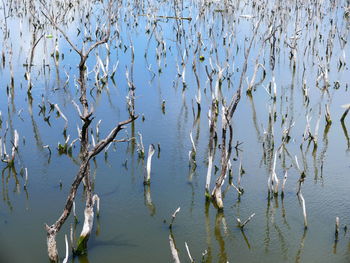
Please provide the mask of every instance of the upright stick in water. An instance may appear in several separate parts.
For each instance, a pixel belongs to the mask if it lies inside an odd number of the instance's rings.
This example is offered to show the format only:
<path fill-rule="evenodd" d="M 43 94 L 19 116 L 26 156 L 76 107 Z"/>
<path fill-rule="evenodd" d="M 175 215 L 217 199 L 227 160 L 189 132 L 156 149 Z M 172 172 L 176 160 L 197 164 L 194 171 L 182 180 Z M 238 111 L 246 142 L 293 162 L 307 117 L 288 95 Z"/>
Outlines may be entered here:
<path fill-rule="evenodd" d="M 169 241 L 171 252 L 173 258 L 173 262 L 176 263 L 180 263 L 180 261 L 177 248 L 176 247 L 174 239 L 172 233 L 170 233 L 169 236 Z"/>
<path fill-rule="evenodd" d="M 177 214 L 180 210 L 180 207 L 178 207 L 172 215 L 171 222 L 169 226 L 169 229 L 172 229 L 172 226 Z"/>
<path fill-rule="evenodd" d="M 340 222 L 339 221 L 339 217 L 336 217 L 335 228 L 335 240 L 337 241 L 338 240 L 339 228 Z"/>
<path fill-rule="evenodd" d="M 278 195 L 278 189 L 279 181 L 277 177 L 275 169 L 276 169 L 276 164 L 277 154 L 277 150 L 274 155 L 274 159 L 270 173 L 268 180 L 268 185 L 269 191 L 274 193 L 274 195 Z"/>
<path fill-rule="evenodd" d="M 185 245 L 187 252 L 189 258 L 191 263 L 194 263 L 195 262 L 190 252 L 189 248 L 186 241 L 185 244 Z"/>
<path fill-rule="evenodd" d="M 251 215 L 242 223 L 240 219 L 238 218 L 236 218 L 238 225 L 239 228 L 243 229 L 246 224 L 250 222 L 249 221 L 255 216 L 255 213 L 254 213 Z"/>
<path fill-rule="evenodd" d="M 68 261 L 69 252 L 69 248 L 68 244 L 67 235 L 65 235 L 65 240 L 66 250 L 66 254 L 64 259 L 62 263 L 67 263 Z"/>
<path fill-rule="evenodd" d="M 151 167 L 151 163 L 152 157 L 155 152 L 155 149 L 153 144 L 152 143 L 149 147 L 148 155 L 147 159 L 146 174 L 145 178 L 144 179 L 144 183 L 145 185 L 149 185 L 150 183 Z"/>

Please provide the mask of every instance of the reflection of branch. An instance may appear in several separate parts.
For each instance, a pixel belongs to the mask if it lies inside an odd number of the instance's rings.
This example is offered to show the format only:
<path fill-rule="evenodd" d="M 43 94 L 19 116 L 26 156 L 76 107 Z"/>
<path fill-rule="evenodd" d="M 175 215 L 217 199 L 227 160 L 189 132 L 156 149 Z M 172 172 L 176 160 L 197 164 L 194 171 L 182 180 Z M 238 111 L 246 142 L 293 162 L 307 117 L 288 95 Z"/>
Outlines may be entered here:
<path fill-rule="evenodd" d="M 18 180 L 16 176 L 16 171 L 14 166 L 12 167 L 5 167 L 2 171 L 2 183 L 3 187 L 2 191 L 3 195 L 3 200 L 6 201 L 8 206 L 10 210 L 13 210 L 13 207 L 9 197 L 8 190 L 8 182 L 11 175 L 12 174 L 13 174 L 17 185 L 19 184 Z M 8 175 L 5 181 L 5 171 L 8 170 Z"/>
<path fill-rule="evenodd" d="M 225 249 L 225 242 L 220 229 L 220 225 L 221 223 L 224 219 L 224 214 L 221 212 L 217 212 L 215 222 L 215 227 L 214 231 L 216 239 L 218 242 L 220 249 L 220 258 L 219 262 L 227 262 L 227 255 Z"/>
<path fill-rule="evenodd" d="M 346 126 L 344 122 L 345 121 L 341 122 L 342 127 L 347 143 L 347 150 L 350 150 L 350 140 Z"/>
<path fill-rule="evenodd" d="M 156 209 L 153 203 L 151 198 L 151 194 L 150 185 L 146 185 L 148 184 L 144 185 L 144 198 L 145 204 L 147 207 L 149 211 L 151 216 L 154 216 L 156 212 Z"/>
<path fill-rule="evenodd" d="M 244 230 L 245 229 L 241 228 L 241 232 L 246 243 L 248 247 L 248 249 L 251 249 L 251 246 L 247 237 L 245 234 Z"/>
<path fill-rule="evenodd" d="M 268 250 L 270 243 L 270 228 L 269 221 L 270 203 L 271 202 L 269 197 L 268 196 L 267 204 L 266 213 L 265 211 L 266 222 L 265 233 L 266 235 L 264 239 L 265 248 L 265 252 L 268 252 Z"/>
<path fill-rule="evenodd" d="M 286 244 L 285 239 L 283 235 L 283 233 L 277 225 L 278 224 L 274 224 L 275 229 L 278 234 L 279 240 L 280 240 L 279 244 L 280 242 L 282 252 L 284 257 L 284 261 L 287 261 L 287 257 L 288 247 Z"/>
<path fill-rule="evenodd" d="M 284 204 L 284 199 L 281 195 L 281 202 L 282 216 L 284 224 L 288 227 L 289 230 L 290 228 L 290 227 L 287 221 L 286 214 L 286 210 Z"/>
<path fill-rule="evenodd" d="M 343 123 L 350 109 L 350 104 L 348 105 L 344 105 L 344 107 L 347 107 L 342 116 L 340 120 L 342 123 Z"/>
<path fill-rule="evenodd" d="M 298 249 L 295 261 L 297 263 L 301 262 L 301 255 L 303 251 L 304 246 L 304 242 L 306 237 L 307 230 L 305 228 L 299 245 L 299 249 Z"/>
<path fill-rule="evenodd" d="M 207 261 L 210 262 L 212 261 L 212 255 L 211 250 L 212 252 L 211 235 L 211 228 L 209 212 L 210 202 L 207 201 L 205 204 L 205 219 L 206 237 L 207 249 L 205 255 L 207 255 Z M 204 258 L 204 255 L 203 256 Z"/>
<path fill-rule="evenodd" d="M 260 141 L 262 137 L 261 134 L 260 130 L 259 129 L 256 113 L 254 101 L 252 96 L 251 95 L 247 95 L 248 98 L 251 104 L 252 112 L 252 118 L 253 122 L 256 132 L 258 140 Z"/>
<path fill-rule="evenodd" d="M 321 178 L 323 178 L 323 167 L 326 155 L 326 153 L 328 149 L 328 133 L 331 126 L 331 124 L 329 123 L 327 123 L 324 130 L 323 137 L 323 149 L 321 151 L 319 159 L 320 160 Z"/>

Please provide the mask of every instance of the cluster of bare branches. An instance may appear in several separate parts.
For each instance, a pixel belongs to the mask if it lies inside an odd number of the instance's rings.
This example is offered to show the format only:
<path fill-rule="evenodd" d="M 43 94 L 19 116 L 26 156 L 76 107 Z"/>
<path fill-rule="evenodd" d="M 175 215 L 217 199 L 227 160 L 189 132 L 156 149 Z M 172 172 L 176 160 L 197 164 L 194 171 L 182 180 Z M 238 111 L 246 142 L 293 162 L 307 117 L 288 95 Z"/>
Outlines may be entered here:
<path fill-rule="evenodd" d="M 334 122 L 335 113 L 330 114 L 335 90 L 349 87 L 334 77 L 334 72 L 343 73 L 347 71 L 347 41 L 349 34 L 349 7 L 339 7 L 334 1 L 323 5 L 318 1 L 274 2 L 259 0 L 236 7 L 232 1 L 201 0 L 184 10 L 184 1 L 177 0 L 168 4 L 171 8 L 168 14 L 159 14 L 159 1 L 145 1 L 125 2 L 116 0 L 96 1 L 33 1 L 24 1 L 22 10 L 18 1 L 2 2 L 3 19 L 1 23 L 2 35 L 1 67 L 9 66 L 10 84 L 7 88 L 8 102 L 13 105 L 15 81 L 13 66 L 13 47 L 9 37 L 8 18 L 16 14 L 28 18 L 31 35 L 30 42 L 24 65 L 29 113 L 37 144 L 48 153 L 50 163 L 51 147 L 42 143 L 33 116 L 33 91 L 40 75 L 35 69 L 40 66 L 35 62 L 37 49 L 49 39 L 54 38 L 51 55 L 56 71 L 58 88 L 71 90 L 73 81 L 79 96 L 79 102 L 69 99 L 82 122 L 76 125 L 69 117 L 62 104 L 42 98 L 39 115 L 50 126 L 51 112 L 64 121 L 63 134 L 63 143 L 57 143 L 58 154 L 66 154 L 80 166 L 72 184 L 61 215 L 52 225 L 46 225 L 49 260 L 60 261 L 55 238 L 73 211 L 75 219 L 75 200 L 78 189 L 83 181 L 85 198 L 84 225 L 76 244 L 72 243 L 73 252 L 77 254 L 86 253 L 88 240 L 93 227 L 95 205 L 99 206 L 99 196 L 94 193 L 89 162 L 104 150 L 107 159 L 107 151 L 114 142 L 131 142 L 131 151 L 137 150 L 138 156 L 143 165 L 146 157 L 144 184 L 144 198 L 151 215 L 156 214 L 150 191 L 152 159 L 157 150 L 154 144 L 149 144 L 147 153 L 140 131 L 137 138 L 133 122 L 137 119 L 136 110 L 135 55 L 136 43 L 130 32 L 125 33 L 127 40 L 121 38 L 122 32 L 138 27 L 139 18 L 144 21 L 147 41 L 144 57 L 151 83 L 166 70 L 169 53 L 176 54 L 174 66 L 176 72 L 173 82 L 174 90 L 180 86 L 183 103 L 180 114 L 187 114 L 187 97 L 191 98 L 193 122 L 189 135 L 190 149 L 188 153 L 190 182 L 199 162 L 199 147 L 201 112 L 209 108 L 204 117 L 209 124 L 205 158 L 207 162 L 205 184 L 205 196 L 207 201 L 212 201 L 218 210 L 217 221 L 224 221 L 221 213 L 224 207 L 224 185 L 237 191 L 239 199 L 244 192 L 241 183 L 244 171 L 240 154 L 242 142 L 234 143 L 234 118 L 241 100 L 244 95 L 251 103 L 253 123 L 262 152 L 261 164 L 266 166 L 268 199 L 267 215 L 271 214 L 270 200 L 284 200 L 289 182 L 296 178 L 296 195 L 301 208 L 305 230 L 308 226 L 304 183 L 310 172 L 308 157 L 312 159 L 315 183 L 322 177 L 328 146 L 328 134 Z M 129 116 L 127 120 L 117 122 L 105 138 L 100 135 L 101 119 L 92 128 L 95 114 L 89 95 L 109 92 L 109 81 L 115 84 L 119 60 L 115 65 L 111 65 L 111 52 L 114 48 L 122 50 L 130 57 L 130 64 L 123 69 L 127 86 L 126 107 Z M 15 168 L 15 160 L 20 158 L 18 151 L 20 140 L 17 130 L 3 120 L 0 111 L 0 130 L 5 130 L 0 136 L 0 156 L 7 168 Z M 60 50 L 60 36 L 73 54 L 79 58 L 77 65 L 79 75 L 74 78 L 65 69 L 66 83 L 60 83 L 61 63 L 65 54 Z M 345 103 L 343 114 L 339 117 L 345 138 L 347 150 L 350 151 L 350 141 L 346 125 L 350 105 Z M 180 262 L 171 228 L 179 209 L 171 217 L 169 242 L 174 262 Z M 261 89 L 267 97 L 266 109 L 255 109 L 254 98 Z M 172 21 L 173 45 L 163 29 L 162 21 Z M 240 39 L 236 28 L 239 23 L 248 24 L 249 32 Z M 163 115 L 168 115 L 169 104 L 160 94 L 159 107 Z M 306 125 L 302 136 L 298 137 L 293 129 L 298 119 Z M 128 124 L 131 124 L 131 138 L 115 139 Z M 284 77 L 277 65 L 284 64 L 290 71 L 290 80 Z M 243 229 L 253 217 L 255 212 L 243 222 L 237 217 L 238 227 Z M 45 53 L 42 67 L 44 72 L 51 71 Z M 73 149 L 78 144 L 80 159 L 74 159 Z M 68 131 L 74 124 L 79 134 L 75 137 Z M 239 163 L 237 177 L 234 181 L 233 171 L 238 159 Z M 301 152 L 291 152 L 291 142 L 298 146 Z M 79 20 L 75 33 L 70 32 L 77 16 Z M 186 242 L 186 248 L 190 261 L 195 262 Z M 301 102 L 301 109 L 295 110 L 295 99 Z M 336 241 L 339 233 L 339 218 L 336 222 Z M 331 22 L 326 26 L 319 22 L 329 18 Z M 261 124 L 258 119 L 263 113 L 266 121 Z M 335 19 L 335 13 L 341 13 L 343 20 Z M 149 61 L 151 54 L 155 54 L 154 65 Z M 25 187 L 27 186 L 28 172 L 25 168 Z M 291 176 L 286 187 L 288 175 L 296 173 L 297 177 Z M 123 4 L 124 11 L 122 20 L 120 8 Z M 21 120 L 21 111 L 15 111 Z M 222 24 L 217 22 L 217 16 L 221 18 Z M 160 154 L 160 144 L 158 144 L 158 159 Z M 296 112 L 306 117 L 296 116 Z"/>
<path fill-rule="evenodd" d="M 99 200 L 97 195 L 93 194 L 89 161 L 115 141 L 115 137 L 124 129 L 126 125 L 133 122 L 137 117 L 133 108 L 129 119 L 118 123 L 105 138 L 96 142 L 92 134 L 92 145 L 90 142 L 90 126 L 94 118 L 93 116 L 94 112 L 93 107 L 89 107 L 87 92 L 91 89 L 87 80 L 87 60 L 93 51 L 104 45 L 108 49 L 108 43 L 111 39 L 111 29 L 115 22 L 116 13 L 118 9 L 118 2 L 111 0 L 104 4 L 103 11 L 105 15 L 105 22 L 99 29 L 99 33 L 96 40 L 87 46 L 85 42 L 79 47 L 68 34 L 65 25 L 67 21 L 66 16 L 75 3 L 77 9 L 80 4 L 76 2 L 67 5 L 57 6 L 53 3 L 40 1 L 42 10 L 41 14 L 64 38 L 75 52 L 79 56 L 80 60 L 78 64 L 79 72 L 78 82 L 80 95 L 80 106 L 73 102 L 76 108 L 82 123 L 81 128 L 78 128 L 80 147 L 80 168 L 71 186 L 67 200 L 61 215 L 55 223 L 50 226 L 46 225 L 47 236 L 48 254 L 51 261 L 57 262 L 59 258 L 56 243 L 56 236 L 59 231 L 70 215 L 78 189 L 82 181 L 84 182 L 84 190 L 86 201 L 84 215 L 84 225 L 76 246 L 72 244 L 74 253 L 79 254 L 86 253 L 87 243 L 92 230 L 94 218 L 94 203 Z M 65 121 L 64 134 L 68 126 L 68 120 L 59 107 L 58 104 L 54 104 L 54 108 Z M 103 78 L 105 82 L 109 74 L 98 56 L 98 64 L 104 73 Z M 58 148 L 62 151 L 68 147 L 69 135 L 64 145 Z M 100 121 L 97 126 L 97 136 L 99 136 L 98 128 Z M 89 8 L 83 10 L 90 12 Z M 59 13 L 53 11 L 59 9 Z M 100 74 L 98 69 L 96 75 Z"/>

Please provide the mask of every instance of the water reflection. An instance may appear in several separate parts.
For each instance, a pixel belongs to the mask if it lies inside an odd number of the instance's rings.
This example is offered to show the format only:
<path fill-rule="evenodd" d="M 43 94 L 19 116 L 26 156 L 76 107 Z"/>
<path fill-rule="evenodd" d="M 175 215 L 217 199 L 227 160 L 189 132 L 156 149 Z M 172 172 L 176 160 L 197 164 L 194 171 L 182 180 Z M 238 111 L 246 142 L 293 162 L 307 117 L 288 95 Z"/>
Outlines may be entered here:
<path fill-rule="evenodd" d="M 344 121 L 342 122 L 341 123 L 341 124 L 343 131 L 346 141 L 347 147 L 346 151 L 350 151 L 350 138 L 348 134 L 347 128 Z"/>
<path fill-rule="evenodd" d="M 204 177 L 209 154 L 216 172 L 220 170 L 219 157 L 223 148 L 217 146 L 217 139 L 220 135 L 220 111 L 224 100 L 231 97 L 236 87 L 247 42 L 251 35 L 251 27 L 259 17 L 263 17 L 262 29 L 253 45 L 254 49 L 249 59 L 246 84 L 253 89 L 247 94 L 248 106 L 240 102 L 240 111 L 235 120 L 236 159 L 256 172 L 246 178 L 251 182 L 245 195 L 238 195 L 235 206 L 239 215 L 241 204 L 246 210 L 256 205 L 263 227 L 263 234 L 240 232 L 252 256 L 260 256 L 259 248 L 251 245 L 262 234 L 265 252 L 273 256 L 280 255 L 284 261 L 296 251 L 288 245 L 294 234 L 289 237 L 285 234 L 296 226 L 292 216 L 299 207 L 293 209 L 294 201 L 287 190 L 280 200 L 270 194 L 267 199 L 261 198 L 266 192 L 265 179 L 260 176 L 272 173 L 274 154 L 278 154 L 277 176 L 293 167 L 301 174 L 312 176 L 315 183 L 321 182 L 322 192 L 314 206 L 319 206 L 328 195 L 327 191 L 334 188 L 346 197 L 339 185 L 346 186 L 344 175 L 346 160 L 339 152 L 338 134 L 345 136 L 346 150 L 350 151 L 350 141 L 346 123 L 333 119 L 332 130 L 330 123 L 325 124 L 322 141 L 317 139 L 328 104 L 334 117 L 339 115 L 338 104 L 346 98 L 348 90 L 342 88 L 348 79 L 345 63 L 348 34 L 347 2 L 315 2 L 306 4 L 285 2 L 173 1 L 121 1 L 119 7 L 113 40 L 97 51 L 88 63 L 89 96 L 99 118 L 110 120 L 141 109 L 149 122 L 133 123 L 129 131 L 133 139 L 139 131 L 149 141 L 162 143 L 162 158 L 157 169 L 173 187 L 159 186 L 189 206 L 190 215 L 202 217 L 205 221 L 207 254 L 206 262 L 226 262 L 234 252 L 228 246 L 233 235 L 223 213 L 209 215 L 210 203 L 201 206 Z M 49 173 L 66 171 L 66 167 L 57 166 L 55 145 L 63 137 L 55 133 L 51 100 L 56 96 L 61 100 L 62 111 L 70 117 L 70 131 L 75 128 L 70 101 L 77 98 L 75 59 L 61 36 L 41 19 L 40 12 L 35 16 L 15 1 L 4 1 L 4 13 L 9 15 L 1 23 L 2 37 L 0 43 L 2 50 L 1 76 L 4 81 L 0 106 L 6 116 L 10 134 L 21 127 L 26 141 L 18 153 L 18 162 L 14 167 L 2 169 L 2 194 L 4 203 L 12 210 L 11 191 L 20 195 L 22 174 L 15 171 L 31 164 L 41 176 L 31 179 L 33 184 L 43 186 L 41 178 Z M 66 8 L 67 20 L 62 25 L 76 41 L 91 42 L 90 35 L 97 39 L 102 33 L 97 29 L 94 36 L 92 28 L 99 28 L 97 18 L 104 1 L 88 3 L 88 11 L 79 10 L 88 2 L 71 2 Z M 110 153 L 105 152 L 106 166 L 116 170 L 121 162 L 126 178 L 118 176 L 115 183 L 122 186 L 140 185 L 140 167 L 144 167 L 144 159 L 137 155 L 138 143 L 134 138 L 126 147 L 127 155 L 113 144 Z M 133 212 L 146 207 L 151 217 L 162 217 L 161 210 L 171 202 L 154 205 L 153 201 L 159 193 L 158 189 L 145 185 L 143 191 L 134 194 Z M 191 130 L 197 151 L 188 171 L 184 169 L 169 172 L 169 167 L 188 167 L 187 153 L 191 148 L 189 137 Z M 216 117 L 217 126 L 212 132 L 207 128 L 208 108 L 219 113 Z M 233 176 L 231 167 L 223 195 L 231 203 L 233 198 L 228 192 L 232 190 Z M 50 192 L 50 207 L 61 203 L 63 188 L 60 194 Z M 97 171 L 102 174 L 109 172 L 95 158 L 93 188 Z M 301 261 L 306 232 L 304 232 L 295 261 Z M 320 185 L 305 185 L 307 193 L 314 196 Z M 32 205 L 40 200 L 46 191 L 39 187 Z M 294 185 L 298 178 L 291 169 L 288 185 Z M 67 157 L 77 164 L 77 153 L 61 155 L 62 159 Z M 18 21 L 22 25 L 20 31 L 8 31 Z M 343 211 L 335 206 L 319 213 L 324 216 L 336 209 Z M 200 229 L 192 231 L 200 246 Z M 323 179 L 329 170 L 340 176 Z M 295 153 L 300 157 L 301 169 L 296 166 Z M 97 218 L 96 237 L 100 234 L 100 222 Z M 39 155 L 35 158 L 30 155 L 35 146 Z M 216 94 L 217 104 L 212 105 L 212 94 Z M 23 197 L 29 200 L 29 193 L 25 187 Z M 161 233 L 154 233 L 149 240 L 157 239 Z M 26 99 L 28 106 L 23 112 L 21 106 Z M 121 199 L 120 209 L 129 209 Z M 208 137 L 215 138 L 213 144 L 208 146 Z M 37 217 L 45 217 L 46 206 Z M 305 123 L 308 132 L 301 138 Z M 86 256 L 77 259 L 82 262 L 89 261 Z M 280 225 L 277 217 L 279 210 L 282 216 Z M 251 131 L 255 131 L 256 141 L 251 138 Z M 125 97 L 129 98 L 130 106 L 125 105 Z M 28 4 L 35 10 L 35 0 Z M 87 15 L 79 22 L 81 12 Z M 108 193 L 117 197 L 119 191 Z M 310 241 L 310 251 L 316 241 Z M 338 246 L 337 260 L 341 260 Z M 161 151 L 158 143 L 158 160 Z M 251 121 L 244 122 L 248 115 Z M 328 244 L 323 239 L 321 246 Z M 159 98 L 154 103 L 153 96 Z M 51 148 L 45 146 L 50 141 Z M 215 223 L 210 221 L 215 215 Z M 243 255 L 238 261 L 245 260 Z M 238 141 L 244 143 L 241 148 Z M 238 186 L 241 176 L 239 171 Z M 175 242 L 174 236 L 169 237 Z M 52 53 L 52 58 L 46 59 Z"/>
<path fill-rule="evenodd" d="M 144 200 L 145 204 L 149 211 L 150 215 L 151 216 L 153 217 L 156 213 L 156 208 L 152 201 L 151 194 L 151 190 L 150 185 L 146 184 L 144 184 Z"/>
<path fill-rule="evenodd" d="M 328 133 L 331 127 L 331 123 L 327 123 L 324 129 L 323 136 L 323 148 L 320 153 L 319 160 L 320 163 L 321 177 L 323 183 L 323 171 L 325 159 L 328 148 L 328 142 L 329 144 L 328 137 Z"/>
<path fill-rule="evenodd" d="M 276 230 L 280 246 L 280 249 L 282 253 L 283 259 L 285 261 L 289 260 L 288 259 L 288 243 L 287 243 L 283 232 L 277 224 L 275 222 L 274 226 L 275 230 Z"/>
<path fill-rule="evenodd" d="M 11 177 L 12 174 L 15 181 L 15 187 L 14 191 L 18 193 L 19 193 L 19 182 L 17 177 L 17 173 L 15 169 L 15 167 L 5 167 L 2 171 L 2 192 L 4 203 L 5 201 L 7 205 L 10 210 L 13 210 L 13 208 L 9 195 L 9 188 L 8 190 L 9 184 L 9 179 L 10 181 Z M 7 170 L 7 174 L 6 176 L 6 172 Z"/>
<path fill-rule="evenodd" d="M 299 243 L 299 247 L 296 254 L 295 261 L 296 263 L 303 262 L 301 261 L 302 259 L 302 255 L 303 253 L 305 240 L 307 232 L 307 229 L 304 229 L 302 236 Z"/>
<path fill-rule="evenodd" d="M 256 111 L 254 101 L 254 99 L 252 95 L 248 95 L 248 98 L 251 105 L 252 113 L 252 118 L 254 127 L 256 132 L 257 138 L 257 139 L 260 143 L 262 140 L 262 138 L 258 123 Z"/>
<path fill-rule="evenodd" d="M 207 247 L 206 252 L 207 250 L 206 257 L 206 263 L 211 263 L 213 258 L 212 251 L 211 232 L 211 228 L 209 211 L 211 203 L 208 201 L 206 201 L 205 204 L 205 210 L 204 208 L 205 214 L 205 219 L 206 237 L 206 243 Z"/>
<path fill-rule="evenodd" d="M 215 220 L 214 234 L 219 246 L 219 250 L 218 261 L 221 262 L 226 262 L 228 261 L 228 257 L 226 251 L 225 241 L 223 235 L 221 231 L 221 226 L 225 229 L 227 229 L 225 217 L 223 212 L 217 212 Z"/>
<path fill-rule="evenodd" d="M 246 232 L 245 234 L 244 228 L 240 228 L 241 233 L 247 246 L 250 251 L 251 247 L 251 246 L 247 236 L 246 237 Z"/>
<path fill-rule="evenodd" d="M 284 195 L 281 195 L 281 207 L 282 213 L 283 223 L 288 227 L 286 228 L 290 229 L 290 227 L 288 223 L 287 218 L 286 211 L 284 203 Z"/>
<path fill-rule="evenodd" d="M 265 215 L 266 220 L 265 227 L 265 232 L 264 243 L 265 253 L 267 253 L 269 252 L 270 240 L 271 240 L 270 235 L 270 221 L 269 217 L 270 213 L 270 197 L 268 197 L 266 210 Z"/>

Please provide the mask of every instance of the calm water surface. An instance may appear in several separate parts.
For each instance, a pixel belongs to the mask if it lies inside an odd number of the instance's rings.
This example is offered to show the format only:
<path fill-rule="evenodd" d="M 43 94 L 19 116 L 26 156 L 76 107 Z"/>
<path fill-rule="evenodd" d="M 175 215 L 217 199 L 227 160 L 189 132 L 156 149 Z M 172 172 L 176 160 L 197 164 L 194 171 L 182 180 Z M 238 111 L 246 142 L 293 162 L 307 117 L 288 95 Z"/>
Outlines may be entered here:
<path fill-rule="evenodd" d="M 350 169 L 349 142 L 350 116 L 345 119 L 344 125 L 339 121 L 345 109 L 340 106 L 350 103 L 348 87 L 350 79 L 349 64 L 349 3 L 345 1 L 267 1 L 192 1 L 174 2 L 162 1 L 121 1 L 112 32 L 119 31 L 109 42 L 110 55 L 104 46 L 93 52 L 88 60 L 89 102 L 95 111 L 91 130 L 101 119 L 100 138 L 106 136 L 116 123 L 128 118 L 126 98 L 129 92 L 125 72 L 131 73 L 136 89 L 135 112 L 141 116 L 117 137 L 137 137 L 137 142 L 112 144 L 106 157 L 103 152 L 91 162 L 94 192 L 101 197 L 101 217 L 95 218 L 93 231 L 88 244 L 88 255 L 68 259 L 73 262 L 172 262 L 168 226 L 172 213 L 180 206 L 172 231 L 181 262 L 189 262 L 185 246 L 186 241 L 195 260 L 205 262 L 348 262 L 350 258 L 350 235 L 343 228 L 350 223 Z M 20 141 L 15 163 L 16 173 L 10 172 L 5 163 L 0 163 L 2 171 L 0 213 L 0 262 L 47 262 L 45 223 L 52 224 L 60 215 L 72 182 L 79 168 L 78 142 L 71 156 L 58 154 L 57 143 L 66 141 L 62 131 L 66 122 L 53 111 L 49 113 L 49 103 L 57 103 L 68 119 L 70 142 L 77 137 L 77 127 L 82 124 L 71 101 L 79 101 L 77 66 L 80 60 L 62 36 L 39 12 L 43 7 L 35 2 L 37 17 L 43 25 L 35 37 L 43 36 L 34 49 L 31 98 L 27 94 L 28 83 L 25 77 L 34 35 L 33 18 L 29 10 L 31 2 L 5 1 L 0 13 L 1 34 L 0 49 L 6 58 L 0 69 L 0 110 L 2 114 L 1 137 L 8 127 L 6 147 L 10 152 L 14 130 L 18 130 Z M 238 86 L 244 61 L 244 51 L 261 16 L 261 23 L 248 59 L 248 69 L 244 80 L 242 98 L 233 118 L 234 143 L 243 142 L 232 154 L 233 181 L 236 185 L 240 162 L 245 172 L 240 182 L 245 194 L 239 196 L 235 190 L 223 184 L 225 212 L 219 213 L 211 203 L 206 203 L 204 193 L 207 170 L 209 134 L 208 113 L 212 98 L 210 84 L 206 71 L 213 72 L 213 89 L 217 83 L 219 69 L 224 67 L 221 90 L 222 96 L 228 103 Z M 79 19 L 88 5 L 93 11 L 87 21 L 93 33 L 98 25 L 103 5 L 98 2 L 73 1 L 73 6 L 67 12 L 68 26 L 61 25 L 78 46 L 82 46 L 82 24 Z M 288 173 L 284 196 L 268 197 L 267 182 L 272 161 L 271 154 L 281 145 L 283 128 L 294 122 L 286 148 L 291 156 L 283 152 L 277 159 L 276 172 L 281 185 L 286 168 Z M 149 144 L 160 145 L 153 157 L 150 189 L 143 186 L 146 161 L 139 158 L 137 153 L 138 131 L 142 135 L 146 156 Z M 106 67 L 108 57 L 110 74 L 117 65 L 114 81 L 109 77 L 107 84 L 99 90 L 95 77 L 97 53 Z M 296 194 L 300 172 L 296 169 L 295 156 L 306 176 L 302 189 L 307 211 L 308 229 L 304 230 L 302 210 Z M 245 90 L 253 75 L 256 60 L 266 68 L 266 76 L 249 97 Z M 83 224 L 85 201 L 81 185 L 76 200 L 77 217 L 76 234 L 80 233 Z M 75 219 L 71 215 L 57 237 L 61 261 L 65 255 L 64 234 L 68 235 Z M 189 168 L 188 152 L 192 149 L 190 138 L 191 130 L 197 148 L 196 169 Z M 220 173 L 221 149 L 217 146 L 215 157 L 211 187 Z M 308 118 L 312 134 L 317 135 L 317 147 L 302 138 Z M 201 113 L 196 122 L 198 85 L 193 68 L 195 62 L 201 96 Z M 269 132 L 269 122 L 273 129 L 274 149 L 266 150 L 266 137 Z M 242 231 L 237 227 L 236 216 L 244 220 L 253 213 L 254 217 Z M 334 226 L 337 215 L 341 225 L 338 241 L 335 243 Z M 276 100 L 267 93 L 274 77 L 276 86 Z M 50 126 L 37 106 L 45 103 Z M 326 104 L 330 110 L 332 125 L 326 128 Z M 265 40 L 272 30 L 276 29 L 274 49 L 271 40 Z M 327 72 L 329 86 L 325 88 L 324 78 L 320 75 L 325 68 Z M 28 168 L 28 187 L 24 189 L 25 177 L 21 171 Z M 220 144 L 221 122 L 219 117 L 217 132 Z M 58 61 L 52 55 L 57 48 L 60 55 Z M 305 100 L 303 86 L 308 90 L 308 104 Z M 161 16 L 192 18 L 192 20 L 159 17 Z M 256 83 L 264 75 L 259 68 Z M 134 48 L 134 65 L 130 63 Z M 50 145 L 51 155 L 44 145 Z M 290 48 L 296 43 L 297 52 Z M 271 57 L 274 51 L 274 68 Z M 273 119 L 268 113 L 274 110 Z M 11 85 L 11 73 L 15 84 Z"/>

